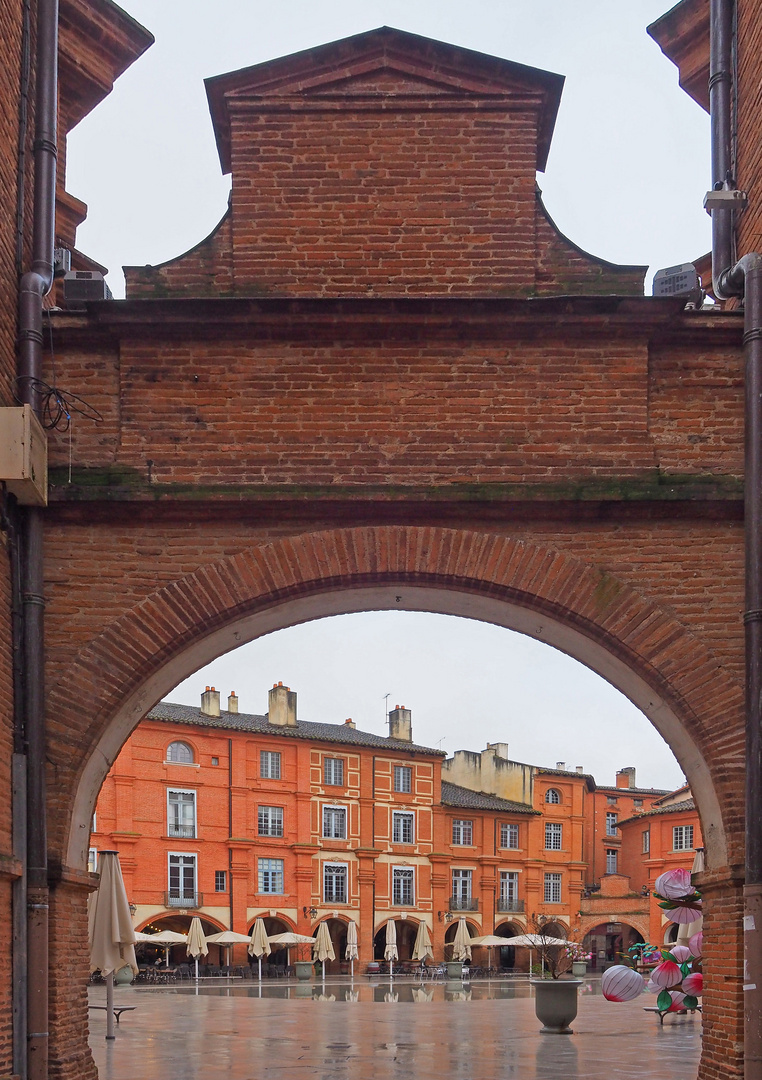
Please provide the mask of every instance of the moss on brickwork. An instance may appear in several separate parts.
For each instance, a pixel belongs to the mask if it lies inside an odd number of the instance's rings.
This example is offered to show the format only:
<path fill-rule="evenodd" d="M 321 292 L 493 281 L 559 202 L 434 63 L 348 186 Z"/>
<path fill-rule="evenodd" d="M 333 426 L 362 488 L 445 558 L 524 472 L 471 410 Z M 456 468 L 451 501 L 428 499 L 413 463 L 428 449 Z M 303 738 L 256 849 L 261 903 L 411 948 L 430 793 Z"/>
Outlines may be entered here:
<path fill-rule="evenodd" d="M 70 474 L 67 467 L 51 468 L 49 477 L 53 500 L 61 502 L 100 499 L 176 499 L 184 501 L 204 500 L 209 498 L 259 500 L 271 499 L 330 500 L 349 498 L 354 500 L 492 502 L 578 501 L 733 501 L 743 498 L 743 481 L 735 476 L 654 473 L 644 478 L 621 477 L 540 483 L 515 484 L 454 482 L 442 485 L 326 485 L 254 484 L 229 485 L 152 483 L 145 472 L 127 466 L 109 466 L 102 468 L 74 468 Z"/>

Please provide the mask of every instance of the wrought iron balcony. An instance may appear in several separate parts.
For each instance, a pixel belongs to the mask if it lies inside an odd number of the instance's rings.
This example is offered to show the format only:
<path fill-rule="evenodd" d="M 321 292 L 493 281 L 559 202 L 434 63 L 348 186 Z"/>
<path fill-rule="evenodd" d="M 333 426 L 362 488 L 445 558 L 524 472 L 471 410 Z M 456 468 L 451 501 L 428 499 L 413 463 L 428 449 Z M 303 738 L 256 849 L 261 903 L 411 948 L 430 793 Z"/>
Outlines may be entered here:
<path fill-rule="evenodd" d="M 449 900 L 449 909 L 452 911 L 479 911 L 479 903 L 477 898 L 465 898 L 452 896 Z"/>
<path fill-rule="evenodd" d="M 203 894 L 197 893 L 190 895 L 181 895 L 173 891 L 164 894 L 164 903 L 165 907 L 191 909 L 203 907 Z"/>
<path fill-rule="evenodd" d="M 497 910 L 500 912 L 524 913 L 524 899 L 508 899 L 500 897 L 497 902 Z"/>

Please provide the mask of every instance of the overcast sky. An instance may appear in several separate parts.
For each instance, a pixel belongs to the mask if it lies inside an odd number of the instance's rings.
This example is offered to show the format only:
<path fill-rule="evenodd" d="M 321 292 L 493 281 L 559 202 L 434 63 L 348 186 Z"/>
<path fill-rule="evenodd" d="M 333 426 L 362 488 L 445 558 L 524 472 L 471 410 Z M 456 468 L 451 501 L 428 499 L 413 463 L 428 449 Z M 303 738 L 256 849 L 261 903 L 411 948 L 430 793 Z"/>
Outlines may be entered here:
<path fill-rule="evenodd" d="M 649 264 L 651 271 L 696 258 L 710 248 L 709 223 L 701 205 L 709 174 L 709 118 L 678 88 L 676 71 L 644 31 L 669 5 L 658 0 L 435 0 L 278 0 L 124 0 L 127 11 L 155 34 L 156 44 L 117 83 L 112 95 L 69 136 L 67 189 L 89 205 L 88 219 L 78 232 L 78 247 L 110 268 L 109 282 L 116 296 L 123 296 L 122 265 L 158 263 L 192 247 L 213 229 L 225 211 L 230 179 L 221 176 L 202 79 L 386 24 L 566 75 L 566 82 L 546 173 L 538 177 L 548 210 L 560 229 L 582 248 L 615 262 Z M 350 715 L 369 730 L 383 731 L 384 695 L 412 707 L 415 739 L 447 749 L 482 748 L 487 741 L 507 741 L 515 758 L 545 765 L 582 764 L 603 783 L 612 783 L 616 767 L 636 765 L 639 783 L 667 787 L 678 784 L 683 774 L 649 724 L 618 693 L 562 655 L 502 629 L 435 616 L 393 613 L 349 616 L 279 632 L 222 661 L 224 670 L 200 673 L 170 697 L 195 703 L 205 682 L 239 690 L 242 710 L 265 711 L 267 686 L 280 679 L 298 689 L 303 719 L 341 720 Z"/>

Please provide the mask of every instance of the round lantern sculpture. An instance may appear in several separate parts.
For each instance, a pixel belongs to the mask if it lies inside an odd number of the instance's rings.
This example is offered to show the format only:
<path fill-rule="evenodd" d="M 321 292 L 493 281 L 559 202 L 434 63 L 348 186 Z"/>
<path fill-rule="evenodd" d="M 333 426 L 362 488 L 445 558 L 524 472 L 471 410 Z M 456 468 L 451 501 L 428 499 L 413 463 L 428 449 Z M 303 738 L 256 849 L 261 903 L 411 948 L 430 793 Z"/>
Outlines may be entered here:
<path fill-rule="evenodd" d="M 644 988 L 644 981 L 640 973 L 631 968 L 621 965 L 609 967 L 603 974 L 601 980 L 601 988 L 603 995 L 607 1000 L 621 1002 L 632 1000 L 641 994 Z"/>

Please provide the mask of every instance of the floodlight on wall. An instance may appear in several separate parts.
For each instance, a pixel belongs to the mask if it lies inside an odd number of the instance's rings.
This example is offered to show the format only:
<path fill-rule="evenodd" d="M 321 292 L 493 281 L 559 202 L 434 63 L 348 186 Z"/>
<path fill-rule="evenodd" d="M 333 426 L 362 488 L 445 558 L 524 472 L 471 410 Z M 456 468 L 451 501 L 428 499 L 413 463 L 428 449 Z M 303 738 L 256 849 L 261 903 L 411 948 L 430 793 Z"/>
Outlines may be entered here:
<path fill-rule="evenodd" d="M 692 263 L 685 263 L 658 270 L 654 276 L 653 283 L 653 297 L 673 297 L 682 299 L 687 303 L 698 305 L 702 303 L 704 296 L 699 275 Z"/>

